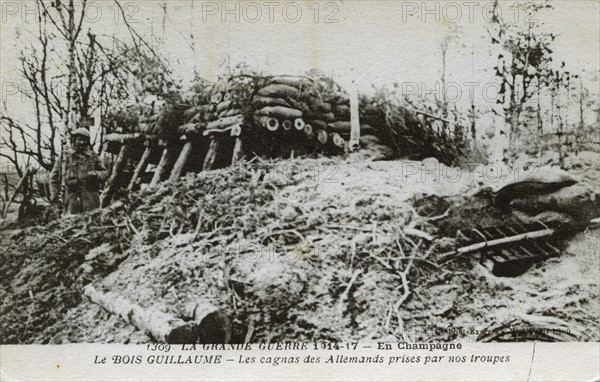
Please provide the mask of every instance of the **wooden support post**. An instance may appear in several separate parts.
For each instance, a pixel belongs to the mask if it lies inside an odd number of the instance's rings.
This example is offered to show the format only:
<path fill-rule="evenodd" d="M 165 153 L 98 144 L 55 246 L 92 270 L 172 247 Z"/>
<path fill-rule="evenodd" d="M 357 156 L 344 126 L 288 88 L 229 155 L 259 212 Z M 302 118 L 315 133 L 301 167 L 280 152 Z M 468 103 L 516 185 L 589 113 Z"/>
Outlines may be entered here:
<path fill-rule="evenodd" d="M 207 171 L 211 170 L 214 164 L 219 146 L 220 142 L 220 137 L 211 134 L 209 148 L 204 161 L 203 167 L 203 171 Z"/>
<path fill-rule="evenodd" d="M 361 129 L 359 118 L 359 109 L 358 88 L 356 82 L 353 81 L 351 88 L 350 103 L 351 121 L 351 130 L 350 134 L 349 147 L 350 151 L 354 151 L 360 147 L 359 140 L 360 142 L 360 127 Z"/>
<path fill-rule="evenodd" d="M 154 188 L 162 180 L 164 172 L 166 171 L 168 164 L 170 160 L 172 150 L 168 147 L 165 147 L 158 165 L 156 169 L 153 177 L 149 186 Z M 166 143 L 163 144 L 166 146 Z"/>
<path fill-rule="evenodd" d="M 241 138 L 239 136 L 235 138 L 235 143 L 233 151 L 232 160 L 232 166 L 233 166 L 240 162 L 240 161 L 243 157 L 244 153 L 243 152 L 243 147 Z"/>
<path fill-rule="evenodd" d="M 30 167 L 31 166 L 27 165 L 22 177 L 16 187 L 12 195 L 8 201 L 7 202 L 4 210 L 2 214 L 2 218 L 5 219 L 8 213 L 9 208 L 13 201 L 14 201 L 19 190 L 24 183 L 26 179 L 29 174 Z"/>
<path fill-rule="evenodd" d="M 104 191 L 101 196 L 101 208 L 107 207 L 110 202 L 114 194 L 116 185 L 116 180 L 119 175 L 123 169 L 126 162 L 126 159 L 129 153 L 129 148 L 127 144 L 123 144 L 120 149 L 119 153 L 115 162 L 113 165 L 111 174 L 106 184 Z"/>
<path fill-rule="evenodd" d="M 190 155 L 193 146 L 191 141 L 186 141 L 176 162 L 171 172 L 170 176 L 168 180 L 169 182 L 177 180 L 180 176 L 187 161 Z"/>
<path fill-rule="evenodd" d="M 151 151 L 150 142 L 146 140 L 145 145 L 146 147 L 138 164 L 127 188 L 127 191 L 132 191 L 136 184 L 137 180 L 146 167 Z"/>

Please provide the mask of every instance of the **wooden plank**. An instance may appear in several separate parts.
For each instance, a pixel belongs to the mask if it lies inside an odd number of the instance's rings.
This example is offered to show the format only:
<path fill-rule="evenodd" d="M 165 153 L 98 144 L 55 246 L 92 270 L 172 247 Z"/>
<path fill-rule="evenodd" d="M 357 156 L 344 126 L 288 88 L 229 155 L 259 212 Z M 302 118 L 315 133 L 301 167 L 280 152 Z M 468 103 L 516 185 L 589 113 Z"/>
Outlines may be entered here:
<path fill-rule="evenodd" d="M 126 159 L 129 153 L 128 145 L 122 145 L 116 160 L 113 165 L 111 174 L 106 184 L 104 191 L 101 196 L 101 204 L 100 202 L 102 208 L 106 207 L 110 202 L 114 194 L 116 185 L 115 187 L 116 180 L 123 168 L 126 162 Z"/>
<path fill-rule="evenodd" d="M 212 169 L 214 165 L 214 162 L 216 158 L 218 149 L 220 144 L 220 137 L 214 135 L 210 137 L 210 141 L 209 148 L 204 161 L 203 167 L 203 171 L 208 171 Z"/>
<path fill-rule="evenodd" d="M 193 146 L 191 141 L 187 141 L 184 145 L 176 162 L 172 170 L 168 181 L 173 181 L 177 180 L 180 176 L 187 161 L 190 155 Z"/>
<path fill-rule="evenodd" d="M 136 184 L 137 180 L 144 169 L 146 168 L 148 160 L 152 150 L 151 149 L 149 142 L 146 142 L 146 147 L 138 164 L 127 188 L 127 191 L 132 191 Z"/>

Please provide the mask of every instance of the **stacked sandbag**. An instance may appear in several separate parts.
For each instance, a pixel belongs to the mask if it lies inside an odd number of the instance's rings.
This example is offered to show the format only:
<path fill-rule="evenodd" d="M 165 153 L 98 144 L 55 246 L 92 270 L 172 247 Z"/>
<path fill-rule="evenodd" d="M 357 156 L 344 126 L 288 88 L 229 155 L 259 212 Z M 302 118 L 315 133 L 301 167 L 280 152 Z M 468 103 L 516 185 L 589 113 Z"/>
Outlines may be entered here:
<path fill-rule="evenodd" d="M 546 166 L 533 169 L 533 173 L 525 176 L 521 179 L 515 179 L 502 187 L 494 194 L 494 204 L 499 208 L 505 208 L 515 199 L 527 196 L 547 194 L 578 183 L 577 179 L 567 172 L 557 167 L 548 167 Z"/>
<path fill-rule="evenodd" d="M 569 173 L 557 167 L 540 167 L 532 174 L 507 184 L 495 193 L 494 203 L 499 208 L 512 209 L 517 217 L 527 223 L 537 220 L 547 222 L 556 222 L 575 227 L 582 227 L 588 225 L 591 220 L 600 216 L 600 199 L 598 193 L 590 186 L 580 182 Z"/>
<path fill-rule="evenodd" d="M 306 77 L 280 76 L 268 78 L 264 86 L 259 89 L 252 100 L 252 105 L 255 109 L 253 116 L 255 124 L 272 134 L 287 139 L 291 139 L 303 148 L 313 150 L 344 151 L 347 147 L 347 140 L 350 135 L 350 117 L 349 98 L 338 89 L 333 89 L 320 80 Z"/>
<path fill-rule="evenodd" d="M 284 139 L 294 137 L 298 138 L 302 134 L 307 135 L 304 131 L 306 124 L 304 118 L 304 114 L 310 109 L 304 101 L 307 96 L 306 92 L 312 85 L 310 80 L 299 77 L 274 77 L 268 79 L 261 88 L 257 89 L 256 93 L 252 99 L 253 117 L 255 125 L 269 135 Z"/>

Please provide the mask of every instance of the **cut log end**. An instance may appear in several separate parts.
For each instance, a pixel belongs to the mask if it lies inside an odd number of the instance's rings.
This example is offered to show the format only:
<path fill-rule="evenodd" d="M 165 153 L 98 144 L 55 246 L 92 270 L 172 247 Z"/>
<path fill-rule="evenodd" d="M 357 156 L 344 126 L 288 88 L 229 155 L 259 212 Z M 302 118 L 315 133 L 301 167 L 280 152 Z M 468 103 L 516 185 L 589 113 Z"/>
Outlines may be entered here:
<path fill-rule="evenodd" d="M 304 129 L 306 125 L 302 118 L 296 118 L 294 121 L 294 127 L 298 130 L 300 131 Z"/>
<path fill-rule="evenodd" d="M 239 137 L 241 135 L 242 129 L 240 124 L 232 126 L 231 132 L 231 136 L 235 137 Z"/>
<path fill-rule="evenodd" d="M 340 148 L 344 148 L 345 146 L 345 142 L 344 140 L 339 134 L 335 133 L 332 136 L 333 144 L 338 147 Z"/>
<path fill-rule="evenodd" d="M 317 134 L 317 138 L 319 142 L 323 145 L 325 145 L 326 144 L 328 139 L 328 135 L 326 131 L 322 130 L 318 130 Z"/>
<path fill-rule="evenodd" d="M 204 344 L 217 343 L 229 343 L 231 336 L 231 325 L 227 316 L 223 313 L 219 311 L 208 314 L 199 324 L 194 325 L 193 331 L 196 342 Z"/>
<path fill-rule="evenodd" d="M 312 125 L 308 124 L 305 124 L 304 129 L 303 129 L 306 135 L 314 135 L 313 130 L 313 129 Z"/>
<path fill-rule="evenodd" d="M 277 131 L 279 127 L 279 122 L 276 118 L 270 117 L 268 117 L 263 119 L 263 123 L 266 128 L 270 131 Z"/>

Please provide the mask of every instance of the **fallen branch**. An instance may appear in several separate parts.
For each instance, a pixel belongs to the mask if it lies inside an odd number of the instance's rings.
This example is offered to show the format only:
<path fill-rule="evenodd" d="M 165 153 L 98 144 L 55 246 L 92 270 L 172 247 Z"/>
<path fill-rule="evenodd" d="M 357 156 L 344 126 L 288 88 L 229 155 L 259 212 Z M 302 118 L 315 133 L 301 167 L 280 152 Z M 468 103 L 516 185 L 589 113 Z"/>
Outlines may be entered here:
<path fill-rule="evenodd" d="M 426 218 L 426 220 L 430 222 L 435 221 L 437 221 L 445 218 L 449 216 L 449 215 L 451 208 L 449 208 L 441 215 L 435 216 Z"/>
<path fill-rule="evenodd" d="M 343 310 L 344 304 L 349 294 L 351 288 L 354 283 L 358 277 L 362 272 L 362 270 L 356 270 L 353 274 L 346 288 L 342 293 L 340 296 L 337 307 L 340 318 L 343 314 Z"/>
<path fill-rule="evenodd" d="M 406 268 L 403 272 L 399 273 L 402 281 L 402 286 L 404 290 L 404 291 L 403 295 L 399 298 L 394 307 L 395 311 L 399 318 L 399 313 L 398 311 L 401 305 L 407 300 L 410 295 L 411 291 L 409 287 L 408 281 L 407 277 L 410 271 L 411 267 L 413 263 L 413 259 L 410 259 L 408 264 Z"/>
<path fill-rule="evenodd" d="M 435 238 L 429 234 L 421 230 L 414 228 L 413 228 L 408 227 L 404 229 L 404 233 L 411 236 L 422 238 L 428 241 L 431 241 Z"/>
<path fill-rule="evenodd" d="M 260 243 L 264 243 L 265 240 L 273 236 L 280 234 L 284 234 L 291 233 L 298 237 L 301 241 L 301 242 L 305 241 L 305 237 L 299 232 L 295 229 L 286 229 L 288 230 L 284 230 L 274 231 L 268 234 L 263 236 L 260 240 Z"/>
<path fill-rule="evenodd" d="M 356 227 L 349 226 L 345 225 L 331 224 L 325 224 L 324 227 L 328 228 L 347 229 L 365 232 L 366 232 L 370 233 L 374 231 L 371 229 L 367 229 Z"/>

